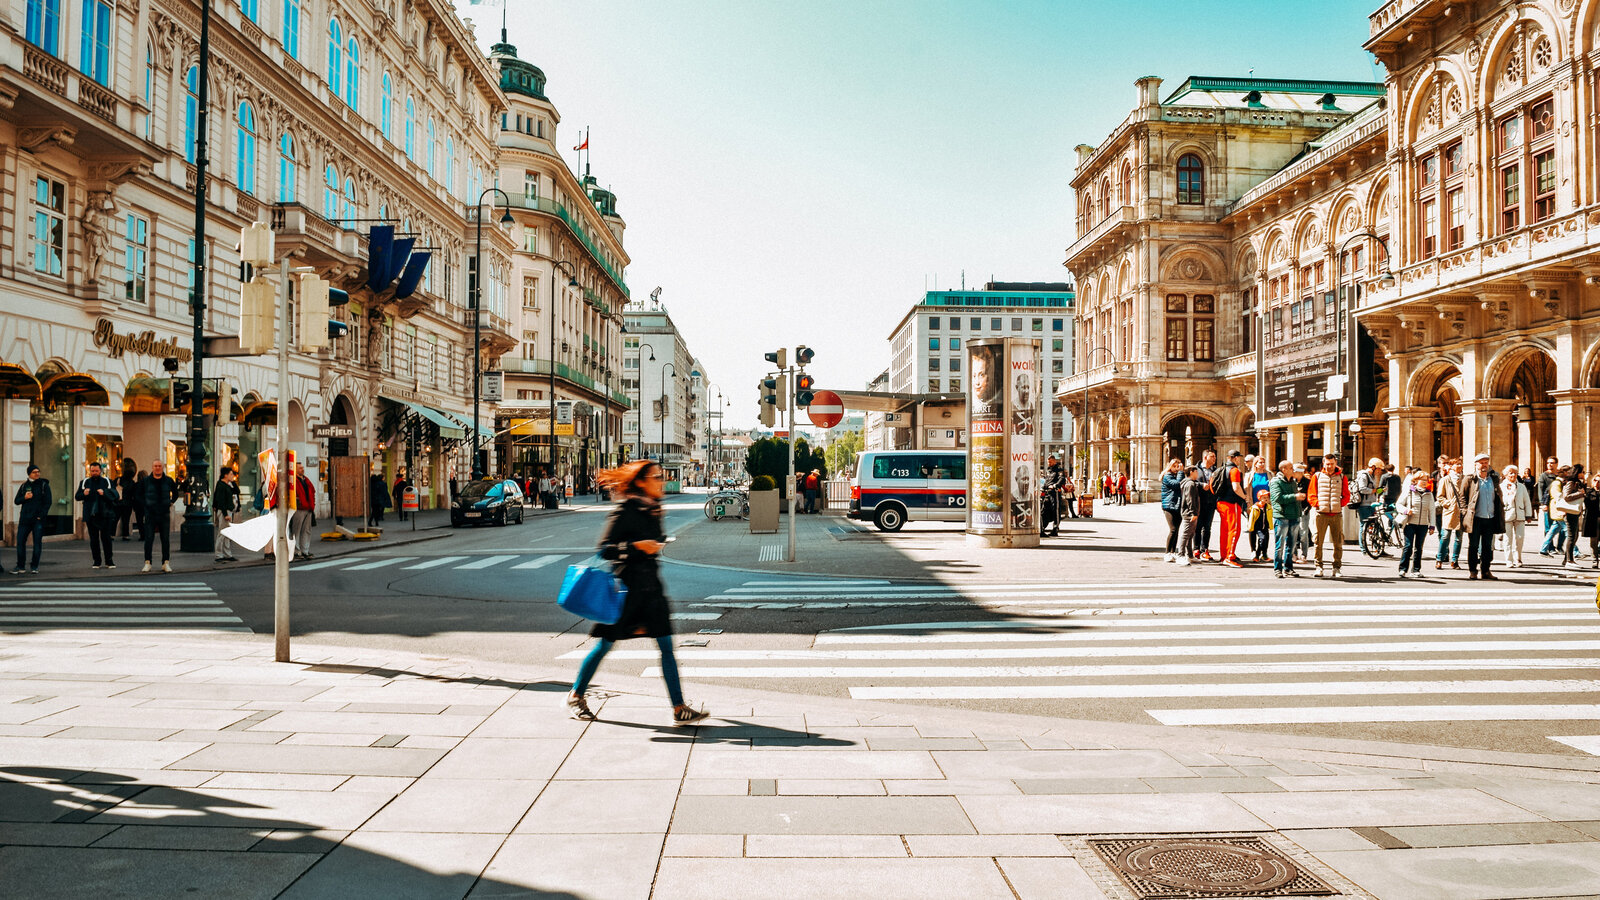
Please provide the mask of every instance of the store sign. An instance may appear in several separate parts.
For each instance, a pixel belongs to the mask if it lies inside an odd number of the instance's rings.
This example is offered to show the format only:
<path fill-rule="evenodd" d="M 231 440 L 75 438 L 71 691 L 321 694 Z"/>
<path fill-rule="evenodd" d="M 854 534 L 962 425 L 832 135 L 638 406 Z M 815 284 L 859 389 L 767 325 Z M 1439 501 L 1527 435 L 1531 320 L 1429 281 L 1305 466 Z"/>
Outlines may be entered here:
<path fill-rule="evenodd" d="M 159 340 L 153 330 L 136 334 L 132 333 L 120 334 L 116 332 L 114 322 L 105 318 L 99 318 L 96 323 L 93 338 L 94 345 L 105 350 L 110 359 L 118 359 L 128 352 L 137 356 L 147 356 L 159 358 L 176 358 L 180 364 L 192 361 L 192 349 L 180 345 L 178 338 Z"/>
<path fill-rule="evenodd" d="M 574 403 L 570 401 L 561 401 L 556 402 L 555 431 L 557 435 L 574 435 Z"/>
<path fill-rule="evenodd" d="M 1264 421 L 1304 416 L 1333 414 L 1337 407 L 1337 398 L 1329 395 L 1330 378 L 1339 371 L 1335 294 L 1330 292 L 1318 297 L 1308 298 L 1275 308 L 1264 325 L 1263 392 Z"/>

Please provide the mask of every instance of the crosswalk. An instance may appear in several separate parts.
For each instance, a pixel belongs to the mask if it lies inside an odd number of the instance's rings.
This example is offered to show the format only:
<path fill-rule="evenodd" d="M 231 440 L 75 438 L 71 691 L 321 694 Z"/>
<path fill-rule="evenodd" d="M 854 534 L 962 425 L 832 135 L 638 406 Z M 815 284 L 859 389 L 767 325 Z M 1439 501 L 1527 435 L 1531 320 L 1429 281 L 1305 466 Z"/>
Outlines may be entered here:
<path fill-rule="evenodd" d="M 394 572 L 413 573 L 445 568 L 462 571 L 478 571 L 494 569 L 521 570 L 534 570 L 565 562 L 577 562 L 593 555 L 593 551 L 531 554 L 508 553 L 462 554 L 427 557 L 405 555 L 387 556 L 352 555 L 294 565 L 294 572 L 305 572 L 323 570 L 337 570 L 343 572 L 366 572 L 378 570 L 389 570 Z"/>
<path fill-rule="evenodd" d="M 686 606 L 711 610 L 905 611 L 900 623 L 823 630 L 805 647 L 706 646 L 684 648 L 678 660 L 684 678 L 766 681 L 830 680 L 858 699 L 934 701 L 1058 700 L 1131 703 L 1156 723 L 1191 726 L 1291 725 L 1295 724 L 1600 720 L 1600 626 L 1592 586 L 1565 584 L 1450 584 L 1415 582 L 1381 588 L 1317 581 L 1236 584 L 1158 579 L 1100 583 L 916 583 L 792 578 L 748 581 Z M 655 650 L 617 649 L 609 658 L 656 663 Z M 1571 746 L 1600 748 L 1600 738 L 1563 737 Z M 658 675 L 659 667 L 648 664 L 639 674 Z"/>
<path fill-rule="evenodd" d="M 247 632 L 251 631 L 206 583 L 135 577 L 128 579 L 94 579 L 70 581 L 29 581 L 0 587 L 0 633 L 76 630 Z"/>

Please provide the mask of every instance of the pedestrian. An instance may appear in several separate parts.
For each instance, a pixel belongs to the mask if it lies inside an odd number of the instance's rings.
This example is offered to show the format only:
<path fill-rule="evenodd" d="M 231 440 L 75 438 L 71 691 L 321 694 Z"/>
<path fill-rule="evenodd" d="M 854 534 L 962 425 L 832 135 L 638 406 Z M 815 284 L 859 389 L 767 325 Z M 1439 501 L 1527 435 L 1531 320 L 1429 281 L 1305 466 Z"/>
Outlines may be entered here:
<path fill-rule="evenodd" d="M 74 499 L 83 503 L 82 516 L 87 532 L 92 555 L 92 569 L 101 569 L 103 560 L 104 568 L 115 569 L 112 552 L 112 539 L 118 517 L 119 498 L 114 482 L 104 476 L 102 464 L 96 461 L 88 464 L 89 475 L 82 480 L 74 494 Z"/>
<path fill-rule="evenodd" d="M 1561 550 L 1561 541 L 1564 535 L 1556 535 L 1555 528 L 1561 517 L 1552 515 L 1550 511 L 1551 493 L 1551 485 L 1559 481 L 1560 477 L 1558 470 L 1559 466 L 1557 458 L 1551 457 L 1545 461 L 1545 470 L 1537 477 L 1538 504 L 1542 519 L 1542 533 L 1544 537 L 1539 553 L 1548 557 Z"/>
<path fill-rule="evenodd" d="M 1059 486 L 1059 492 L 1061 500 L 1061 507 L 1064 511 L 1066 517 L 1075 519 L 1079 518 L 1076 496 L 1076 485 L 1073 478 L 1069 477 L 1063 472 Z"/>
<path fill-rule="evenodd" d="M 1129 503 L 1129 478 L 1126 469 L 1118 474 L 1117 479 L 1116 488 L 1118 500 L 1118 505 L 1125 506 Z"/>
<path fill-rule="evenodd" d="M 1395 519 L 1403 525 L 1404 543 L 1399 565 L 1399 577 L 1420 577 L 1421 562 L 1426 535 L 1433 529 L 1435 499 L 1431 478 L 1425 473 L 1418 473 L 1405 486 L 1396 504 Z"/>
<path fill-rule="evenodd" d="M 1184 482 L 1188 480 L 1181 460 L 1174 458 L 1169 461 L 1168 466 L 1160 481 L 1160 505 L 1168 524 L 1168 533 L 1163 561 L 1169 563 L 1176 562 L 1179 556 L 1190 557 L 1190 548 L 1186 546 L 1179 548 L 1178 539 L 1183 521 L 1181 513 L 1181 506 Z"/>
<path fill-rule="evenodd" d="M 1435 487 L 1437 505 L 1440 522 L 1438 531 L 1439 543 L 1435 569 L 1441 569 L 1447 560 L 1452 569 L 1459 569 L 1459 559 L 1463 537 L 1463 511 L 1462 478 L 1453 459 L 1445 459 L 1441 465 L 1441 477 Z"/>
<path fill-rule="evenodd" d="M 1268 559 L 1269 542 L 1273 529 L 1273 523 L 1270 505 L 1270 489 L 1263 489 L 1257 493 L 1256 501 L 1252 504 L 1249 515 L 1249 527 L 1250 541 L 1253 553 L 1253 561 L 1262 562 Z M 1262 458 L 1258 457 L 1257 463 L 1263 462 Z"/>
<path fill-rule="evenodd" d="M 1061 485 L 1065 480 L 1059 460 L 1053 454 L 1047 457 L 1047 465 L 1042 486 L 1042 499 L 1040 517 L 1040 536 L 1058 536 L 1061 517 Z"/>
<path fill-rule="evenodd" d="M 142 513 L 144 545 L 144 564 L 141 572 L 146 573 L 151 572 L 154 541 L 159 537 L 161 548 L 161 566 L 163 572 L 171 572 L 170 561 L 170 541 L 171 507 L 179 499 L 179 489 L 177 483 L 165 473 L 163 461 L 157 460 L 152 463 L 149 473 L 136 487 L 137 501 Z"/>
<path fill-rule="evenodd" d="M 237 471 L 225 465 L 222 469 L 212 497 L 213 526 L 216 532 L 215 557 L 216 561 L 237 561 L 233 551 L 238 545 L 224 535 L 223 530 L 234 523 L 238 515 L 242 512 L 240 500 L 241 493 L 237 481 Z"/>
<path fill-rule="evenodd" d="M 1519 568 L 1523 566 L 1523 550 L 1525 523 L 1532 521 L 1534 514 L 1534 507 L 1530 494 L 1515 465 L 1509 465 L 1502 471 L 1501 491 L 1506 517 L 1506 533 L 1502 536 L 1507 553 L 1507 568 Z M 1600 525 L 1600 495 L 1596 495 L 1595 512 Z M 1586 497 L 1586 510 L 1589 505 Z M 1589 521 L 1586 513 L 1585 522 Z"/>
<path fill-rule="evenodd" d="M 1270 482 L 1272 473 L 1264 456 L 1256 456 L 1250 463 L 1246 496 L 1253 504 L 1262 491 L 1270 491 Z M 1266 558 L 1263 553 L 1262 560 Z"/>
<path fill-rule="evenodd" d="M 12 574 L 37 574 L 41 556 L 45 522 L 53 501 L 49 481 L 41 476 L 39 465 L 29 464 L 26 479 L 19 487 L 14 498 L 14 504 L 20 507 L 17 535 L 17 564 Z M 31 567 L 24 569 L 27 542 L 31 536 L 33 543 Z"/>
<path fill-rule="evenodd" d="M 1198 522 L 1198 511 L 1200 507 L 1200 494 L 1199 471 L 1197 466 L 1190 465 L 1183 468 L 1183 479 L 1180 486 L 1179 515 L 1181 523 L 1177 541 L 1178 550 L 1175 560 L 1177 564 L 1186 566 L 1191 564 L 1189 549 L 1193 544 L 1195 528 Z"/>
<path fill-rule="evenodd" d="M 1358 535 L 1362 534 L 1366 523 L 1376 511 L 1379 497 L 1380 480 L 1385 473 L 1383 460 L 1374 456 L 1369 460 L 1366 468 L 1356 473 L 1351 483 L 1351 492 L 1358 520 Z"/>
<path fill-rule="evenodd" d="M 369 475 L 369 502 L 371 519 L 373 524 L 382 524 L 384 517 L 384 511 L 391 505 L 390 492 L 382 476 L 374 472 Z"/>
<path fill-rule="evenodd" d="M 118 498 L 117 507 L 117 532 L 123 542 L 130 541 L 130 521 L 134 515 L 135 505 L 132 498 L 137 481 L 137 466 L 133 459 L 124 457 L 120 463 L 119 474 L 116 480 L 116 486 Z"/>
<path fill-rule="evenodd" d="M 313 483 L 305 474 L 303 463 L 295 463 L 294 483 L 295 489 L 290 520 L 290 535 L 295 543 L 295 556 L 310 559 L 315 557 L 310 551 L 312 534 L 315 523 L 315 503 L 316 491 Z"/>
<path fill-rule="evenodd" d="M 1493 557 L 1494 537 L 1504 532 L 1505 520 L 1505 509 L 1499 489 L 1500 474 L 1492 466 L 1489 453 L 1480 453 L 1475 458 L 1475 471 L 1461 478 L 1460 500 L 1462 525 L 1467 533 L 1469 580 L 1496 580 L 1491 571 Z M 1580 510 L 1582 483 L 1578 481 Z"/>
<path fill-rule="evenodd" d="M 1228 464 L 1213 476 L 1211 487 L 1217 498 L 1217 508 L 1221 529 L 1219 554 L 1222 564 L 1236 568 L 1243 567 L 1236 557 L 1236 547 L 1240 534 L 1244 510 L 1248 506 L 1244 474 L 1240 469 L 1238 463 L 1242 455 L 1240 451 L 1234 450 L 1228 454 Z"/>
<path fill-rule="evenodd" d="M 1310 477 L 1306 464 L 1302 462 L 1295 462 L 1293 466 L 1293 479 L 1296 484 L 1296 492 L 1301 495 L 1300 507 L 1301 511 L 1296 531 L 1294 555 L 1295 562 L 1309 562 L 1309 554 L 1312 542 L 1312 522 L 1313 510 L 1305 498 L 1309 495 Z"/>
<path fill-rule="evenodd" d="M 1591 557 L 1593 561 L 1592 567 L 1600 570 L 1600 474 L 1591 477 L 1590 484 L 1585 493 L 1582 526 L 1582 533 L 1590 538 Z M 1507 516 L 1512 516 L 1509 506 Z M 1520 528 L 1521 522 L 1520 518 L 1516 523 Z"/>
<path fill-rule="evenodd" d="M 586 691 L 601 661 L 617 641 L 644 636 L 654 639 L 659 649 L 662 674 L 673 709 L 674 725 L 689 725 L 705 720 L 707 713 L 684 702 L 672 645 L 671 611 L 660 576 L 657 558 L 665 543 L 661 502 L 665 494 L 664 471 L 654 461 L 640 460 L 601 473 L 606 488 L 620 500 L 610 515 L 598 552 L 604 559 L 612 561 L 616 575 L 627 589 L 622 615 L 615 624 L 595 624 L 589 633 L 598 640 L 581 664 L 566 703 L 574 718 L 592 720 L 597 717 L 586 701 Z"/>
<path fill-rule="evenodd" d="M 409 514 L 405 508 L 404 501 L 406 490 L 412 486 L 407 477 L 406 469 L 402 466 L 398 471 L 392 488 L 393 506 L 397 513 L 400 522 L 408 521 Z"/>
<path fill-rule="evenodd" d="M 1574 553 L 1579 535 L 1579 527 L 1583 512 L 1585 489 L 1583 464 L 1575 464 L 1563 468 L 1564 477 L 1558 485 L 1552 485 L 1551 512 L 1563 518 L 1562 526 L 1566 536 L 1562 567 L 1572 567 L 1574 563 Z"/>
<path fill-rule="evenodd" d="M 804 483 L 805 511 L 809 514 L 814 514 L 818 512 L 818 501 L 821 488 L 821 475 L 819 469 L 815 469 L 804 475 Z"/>
<path fill-rule="evenodd" d="M 1339 466 L 1339 454 L 1329 453 L 1323 457 L 1321 469 L 1311 477 L 1308 500 L 1315 512 L 1315 577 L 1322 577 L 1324 573 L 1324 539 L 1332 538 L 1332 558 L 1331 577 L 1339 578 L 1344 544 L 1343 521 L 1344 508 L 1351 502 L 1349 481 Z"/>
<path fill-rule="evenodd" d="M 1201 505 L 1196 532 L 1194 552 L 1195 558 L 1208 561 L 1212 559 L 1209 549 L 1211 539 L 1213 522 L 1217 511 L 1217 497 L 1212 488 L 1212 480 L 1218 466 L 1216 451 L 1209 449 L 1202 454 L 1199 475 L 1201 486 Z"/>
<path fill-rule="evenodd" d="M 1294 567 L 1302 505 L 1307 498 L 1295 474 L 1296 465 L 1287 460 L 1280 462 L 1278 471 L 1269 484 L 1269 492 L 1275 539 L 1273 555 L 1273 566 L 1275 577 L 1300 577 Z"/>

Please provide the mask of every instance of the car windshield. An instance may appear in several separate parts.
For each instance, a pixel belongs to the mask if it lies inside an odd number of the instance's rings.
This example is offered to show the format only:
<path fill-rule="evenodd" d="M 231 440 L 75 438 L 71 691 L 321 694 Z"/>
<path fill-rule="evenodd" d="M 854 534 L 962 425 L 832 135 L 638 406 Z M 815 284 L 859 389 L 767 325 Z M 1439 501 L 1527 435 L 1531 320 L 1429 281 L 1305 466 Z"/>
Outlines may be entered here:
<path fill-rule="evenodd" d="M 480 481 L 470 483 L 461 489 L 460 498 L 469 502 L 484 499 L 499 499 L 503 494 L 503 485 L 499 482 L 491 482 Z"/>

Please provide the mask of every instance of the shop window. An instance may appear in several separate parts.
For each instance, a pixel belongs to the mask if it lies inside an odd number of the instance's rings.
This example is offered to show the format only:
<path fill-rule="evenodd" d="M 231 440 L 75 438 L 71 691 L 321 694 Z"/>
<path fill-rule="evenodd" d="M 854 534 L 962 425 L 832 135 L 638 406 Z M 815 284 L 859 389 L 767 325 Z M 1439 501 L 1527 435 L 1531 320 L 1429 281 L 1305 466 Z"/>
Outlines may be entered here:
<path fill-rule="evenodd" d="M 34 272 L 60 277 L 63 273 L 64 237 L 65 187 L 63 183 L 40 175 L 36 180 L 34 203 Z"/>
<path fill-rule="evenodd" d="M 125 280 L 124 299 L 140 303 L 145 302 L 148 282 L 149 238 L 149 221 L 140 216 L 130 214 L 126 220 L 124 258 Z"/>
<path fill-rule="evenodd" d="M 1202 204 L 1204 199 L 1203 180 L 1203 164 L 1198 156 L 1191 153 L 1180 157 L 1177 166 L 1177 203 L 1182 204 Z"/>

